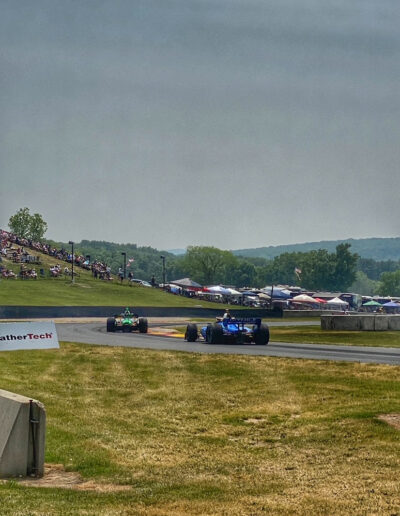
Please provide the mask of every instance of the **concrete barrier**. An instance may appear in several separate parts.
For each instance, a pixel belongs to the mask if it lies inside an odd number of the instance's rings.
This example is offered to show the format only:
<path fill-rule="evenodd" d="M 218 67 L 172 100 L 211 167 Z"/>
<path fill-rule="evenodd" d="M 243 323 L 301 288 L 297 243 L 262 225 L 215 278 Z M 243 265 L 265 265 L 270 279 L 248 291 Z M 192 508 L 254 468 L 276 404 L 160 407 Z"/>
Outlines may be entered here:
<path fill-rule="evenodd" d="M 321 315 L 321 329 L 326 330 L 364 331 L 400 331 L 400 315 L 396 315 L 390 314 L 386 315 L 382 314 L 348 314 L 344 315 Z"/>
<path fill-rule="evenodd" d="M 43 404 L 38 401 L 4 390 L 0 390 L 0 478 L 35 476 L 43 476 L 44 472 L 45 434 L 46 416 Z"/>

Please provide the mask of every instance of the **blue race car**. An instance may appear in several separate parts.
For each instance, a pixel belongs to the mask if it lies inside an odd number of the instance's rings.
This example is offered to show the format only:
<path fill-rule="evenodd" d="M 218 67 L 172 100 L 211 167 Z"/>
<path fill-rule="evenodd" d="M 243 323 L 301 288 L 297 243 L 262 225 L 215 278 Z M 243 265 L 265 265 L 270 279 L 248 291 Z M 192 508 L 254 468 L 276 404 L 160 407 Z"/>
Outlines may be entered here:
<path fill-rule="evenodd" d="M 189 323 L 186 328 L 185 339 L 189 342 L 195 342 L 201 336 L 206 342 L 211 344 L 234 343 L 240 344 L 253 342 L 258 345 L 267 345 L 269 341 L 269 329 L 267 325 L 262 323 L 260 318 L 242 318 L 240 319 L 233 318 L 229 319 L 223 319 L 206 325 L 201 328 L 199 333 L 196 323 Z M 246 326 L 247 324 L 252 326 Z"/>

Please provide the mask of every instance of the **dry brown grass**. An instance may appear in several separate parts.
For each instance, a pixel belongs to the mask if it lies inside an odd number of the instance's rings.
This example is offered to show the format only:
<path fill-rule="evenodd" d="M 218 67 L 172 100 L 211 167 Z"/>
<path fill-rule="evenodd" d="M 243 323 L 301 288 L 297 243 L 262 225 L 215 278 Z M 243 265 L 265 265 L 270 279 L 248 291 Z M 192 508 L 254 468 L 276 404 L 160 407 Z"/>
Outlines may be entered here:
<path fill-rule="evenodd" d="M 33 514 L 148 515 L 310 515 L 388 515 L 400 513 L 400 490 L 398 478 L 400 448 L 399 431 L 390 424 L 400 412 L 399 368 L 379 365 L 302 361 L 264 357 L 208 355 L 62 344 L 60 351 L 1 354 L 0 361 L 3 388 L 31 396 L 44 402 L 48 415 L 47 461 L 52 464 L 63 464 L 65 471 L 56 469 L 52 487 L 35 489 L 14 482 L 0 486 L 3 514 Z M 44 372 L 39 379 L 29 373 L 37 370 Z M 35 512 L 34 501 L 40 505 L 42 512 Z"/>
<path fill-rule="evenodd" d="M 32 477 L 18 479 L 16 480 L 20 485 L 28 487 L 53 488 L 72 489 L 78 490 L 102 492 L 104 493 L 126 491 L 131 489 L 131 486 L 126 486 L 114 484 L 96 482 L 92 480 L 84 481 L 79 473 L 71 471 L 66 471 L 64 465 L 60 464 L 45 464 L 44 473 L 43 477 L 37 478 L 30 478 Z"/>

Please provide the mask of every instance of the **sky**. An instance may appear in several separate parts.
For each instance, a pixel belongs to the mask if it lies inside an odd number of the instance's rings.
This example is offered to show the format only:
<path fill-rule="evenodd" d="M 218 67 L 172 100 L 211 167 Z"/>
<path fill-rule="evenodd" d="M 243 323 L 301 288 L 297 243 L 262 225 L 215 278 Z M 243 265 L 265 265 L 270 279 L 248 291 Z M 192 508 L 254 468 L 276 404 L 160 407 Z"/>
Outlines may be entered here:
<path fill-rule="evenodd" d="M 225 250 L 336 239 L 399 236 L 400 202 L 400 2 L 391 0 L 0 0 L 0 228 L 7 229 L 9 218 L 24 206 L 41 215 L 49 226 L 45 237 L 59 241 L 102 240 L 166 249 L 185 248 L 190 245 L 211 245 Z"/>

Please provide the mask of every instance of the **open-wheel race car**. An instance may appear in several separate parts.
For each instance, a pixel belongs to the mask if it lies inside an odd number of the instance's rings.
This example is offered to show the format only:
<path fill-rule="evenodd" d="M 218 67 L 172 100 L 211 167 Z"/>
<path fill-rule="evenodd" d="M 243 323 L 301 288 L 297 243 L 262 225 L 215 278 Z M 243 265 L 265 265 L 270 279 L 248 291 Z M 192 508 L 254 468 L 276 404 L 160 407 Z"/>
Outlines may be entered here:
<path fill-rule="evenodd" d="M 107 318 L 107 332 L 112 332 L 121 331 L 125 333 L 129 333 L 135 331 L 142 333 L 147 333 L 148 329 L 148 323 L 147 319 L 143 317 L 139 317 L 136 313 L 131 313 L 127 307 L 123 313 Z"/>
<path fill-rule="evenodd" d="M 196 323 L 188 323 L 185 334 L 185 339 L 189 342 L 195 342 L 199 337 L 203 337 L 206 342 L 210 344 L 235 343 L 241 344 L 246 343 L 253 343 L 259 345 L 267 345 L 269 341 L 269 329 L 267 325 L 262 323 L 261 318 L 242 318 L 240 319 L 233 318 L 217 320 L 215 323 L 210 323 L 200 328 L 200 333 Z"/>

